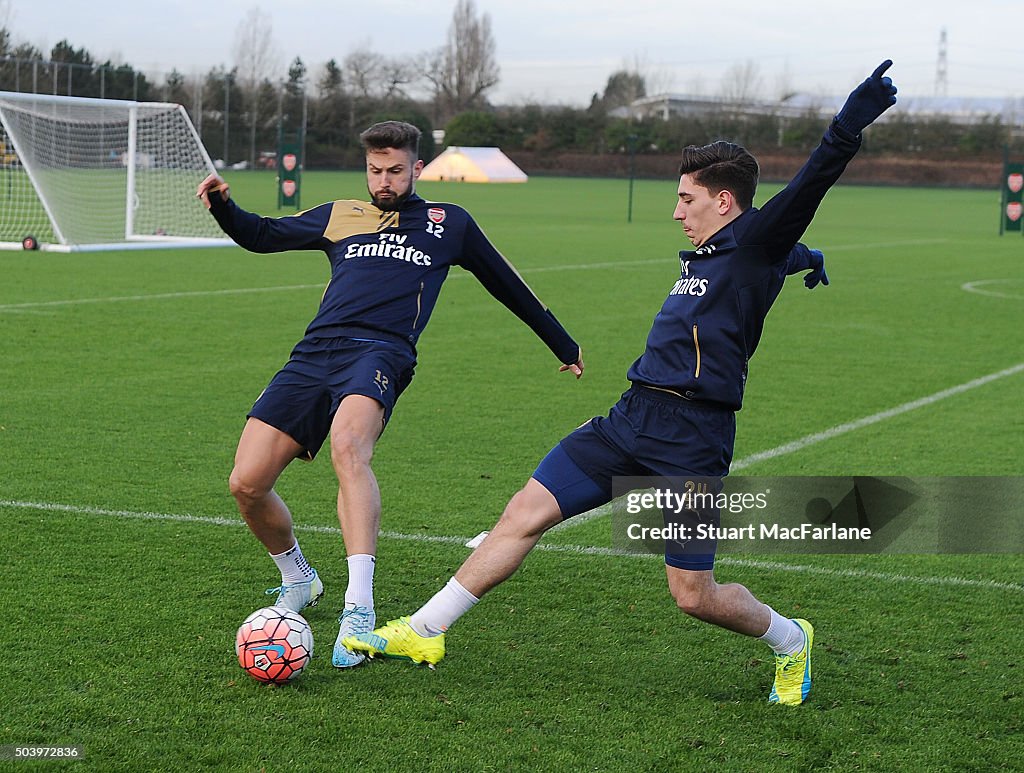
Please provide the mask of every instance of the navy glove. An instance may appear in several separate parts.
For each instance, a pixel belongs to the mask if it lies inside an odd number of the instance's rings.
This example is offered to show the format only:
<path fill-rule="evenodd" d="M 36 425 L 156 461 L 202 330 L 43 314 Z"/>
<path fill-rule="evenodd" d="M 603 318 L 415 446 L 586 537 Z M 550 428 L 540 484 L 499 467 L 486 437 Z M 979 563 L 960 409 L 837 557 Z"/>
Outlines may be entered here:
<path fill-rule="evenodd" d="M 872 75 L 861 84 L 850 94 L 840 112 L 836 115 L 835 122 L 844 130 L 855 136 L 860 135 L 864 128 L 871 124 L 886 110 L 895 104 L 897 90 L 890 77 L 883 77 L 884 72 L 892 65 L 892 60 L 886 60 L 876 68 Z"/>
<path fill-rule="evenodd" d="M 804 276 L 804 281 L 805 285 L 808 289 L 812 289 L 820 283 L 825 286 L 829 285 L 829 280 L 825 271 L 823 253 L 818 250 L 810 250 L 810 272 Z"/>

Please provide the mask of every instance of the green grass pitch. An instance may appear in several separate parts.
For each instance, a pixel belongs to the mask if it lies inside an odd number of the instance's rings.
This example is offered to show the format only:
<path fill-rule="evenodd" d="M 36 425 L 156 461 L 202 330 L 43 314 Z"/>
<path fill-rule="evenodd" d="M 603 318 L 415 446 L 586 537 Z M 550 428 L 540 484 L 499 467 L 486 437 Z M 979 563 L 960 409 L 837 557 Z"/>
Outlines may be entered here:
<path fill-rule="evenodd" d="M 806 616 L 816 624 L 815 685 L 808 702 L 797 710 L 767 705 L 772 659 L 762 644 L 689 620 L 673 607 L 658 558 L 583 553 L 575 548 L 609 544 L 607 518 L 551 533 L 518 573 L 451 629 L 448 656 L 435 671 L 386 660 L 341 673 L 329 661 L 346 574 L 334 508 L 336 485 L 327 456 L 287 469 L 278 488 L 294 512 L 303 549 L 324 577 L 328 595 L 308 616 L 316 637 L 315 660 L 296 684 L 266 689 L 240 672 L 233 654 L 234 629 L 276 583 L 275 568 L 238 519 L 226 482 L 245 413 L 312 318 L 329 271 L 322 253 L 257 256 L 232 248 L 91 254 L 0 253 L 0 509 L 6 545 L 0 640 L 5 657 L 0 744 L 82 745 L 81 770 L 805 770 L 985 770 L 1014 768 L 1024 756 L 1023 561 L 1020 555 L 801 556 L 721 560 L 718 579 L 742 582 L 784 614 Z M 926 401 L 848 432 L 744 467 L 747 475 L 1020 476 L 1024 454 L 1024 338 L 1024 239 L 998 235 L 996 192 L 839 186 L 830 192 L 804 241 L 824 250 L 831 286 L 808 292 L 798 280 L 788 284 L 768 318 L 738 419 L 737 460 L 997 374 L 991 381 Z M 560 436 L 613 403 L 679 268 L 675 253 L 687 245 L 673 213 L 674 180 L 636 185 L 632 225 L 626 223 L 626 181 L 535 178 L 524 186 L 420 185 L 424 197 L 464 204 L 585 349 L 586 376 L 572 380 L 532 334 L 464 272 L 454 269 L 420 347 L 420 365 L 374 457 L 385 506 L 376 587 L 379 620 L 410 612 L 443 584 L 468 553 L 461 541 L 491 526 L 506 501 Z M 303 203 L 365 196 L 361 174 L 306 174 Z M 272 175 L 246 172 L 228 177 L 242 206 L 275 215 Z M 4 769 L 33 770 L 50 763 L 20 763 Z"/>

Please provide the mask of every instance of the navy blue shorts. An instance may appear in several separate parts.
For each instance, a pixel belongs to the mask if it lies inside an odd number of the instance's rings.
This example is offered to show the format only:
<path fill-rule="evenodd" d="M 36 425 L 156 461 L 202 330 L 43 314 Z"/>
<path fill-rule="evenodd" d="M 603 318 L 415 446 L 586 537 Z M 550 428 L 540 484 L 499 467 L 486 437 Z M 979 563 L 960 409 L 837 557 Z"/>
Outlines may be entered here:
<path fill-rule="evenodd" d="M 373 398 L 384 407 L 384 425 L 388 421 L 399 396 L 412 380 L 416 360 L 411 348 L 390 342 L 345 338 L 304 339 L 297 344 L 285 366 L 277 373 L 256 401 L 248 415 L 258 419 L 286 433 L 304 447 L 298 458 L 313 459 L 328 436 L 334 416 L 343 397 L 356 394 Z"/>
<path fill-rule="evenodd" d="M 727 475 L 732 458 L 735 434 L 735 414 L 730 410 L 691 402 L 667 393 L 633 385 L 605 417 L 596 417 L 567 436 L 542 461 L 532 476 L 552 493 L 559 505 L 563 518 L 569 518 L 606 503 L 613 498 L 613 477 L 720 478 Z M 700 570 L 713 568 L 714 555 L 687 556 L 670 553 L 666 547 L 666 562 L 679 568 Z"/>

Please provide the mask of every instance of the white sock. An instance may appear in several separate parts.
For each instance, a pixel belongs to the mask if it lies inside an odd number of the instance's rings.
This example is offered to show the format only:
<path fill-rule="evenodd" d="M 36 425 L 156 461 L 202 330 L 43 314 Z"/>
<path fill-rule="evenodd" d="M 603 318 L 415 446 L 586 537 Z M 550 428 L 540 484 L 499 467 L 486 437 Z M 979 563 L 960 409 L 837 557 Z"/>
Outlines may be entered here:
<path fill-rule="evenodd" d="M 373 593 L 373 577 L 375 566 L 375 557 L 368 554 L 356 554 L 347 557 L 348 571 L 348 583 L 345 595 L 345 606 L 360 606 L 372 610 L 374 606 Z"/>
<path fill-rule="evenodd" d="M 804 632 L 795 622 L 780 615 L 772 608 L 768 607 L 771 617 L 769 627 L 765 634 L 759 638 L 770 646 L 776 654 L 794 655 L 804 647 Z"/>
<path fill-rule="evenodd" d="M 410 625 L 420 636 L 435 636 L 445 632 L 460 617 L 471 609 L 479 600 L 452 577 L 444 587 L 408 619 Z"/>
<path fill-rule="evenodd" d="M 314 571 L 304 556 L 296 540 L 295 546 L 286 551 L 276 555 L 270 554 L 281 573 L 283 583 L 291 583 L 308 581 L 313 577 Z"/>

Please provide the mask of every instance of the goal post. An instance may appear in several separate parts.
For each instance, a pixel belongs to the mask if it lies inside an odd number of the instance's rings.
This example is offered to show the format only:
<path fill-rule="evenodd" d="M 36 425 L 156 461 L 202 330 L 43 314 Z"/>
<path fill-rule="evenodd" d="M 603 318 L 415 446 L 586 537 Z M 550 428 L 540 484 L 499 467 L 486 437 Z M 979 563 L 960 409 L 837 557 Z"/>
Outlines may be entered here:
<path fill-rule="evenodd" d="M 77 251 L 192 246 L 223 246 L 232 245 L 194 194 L 199 181 L 215 168 L 184 108 L 178 104 L 54 96 L 0 91 L 0 248 L 21 249 L 29 236 L 44 250 Z"/>

